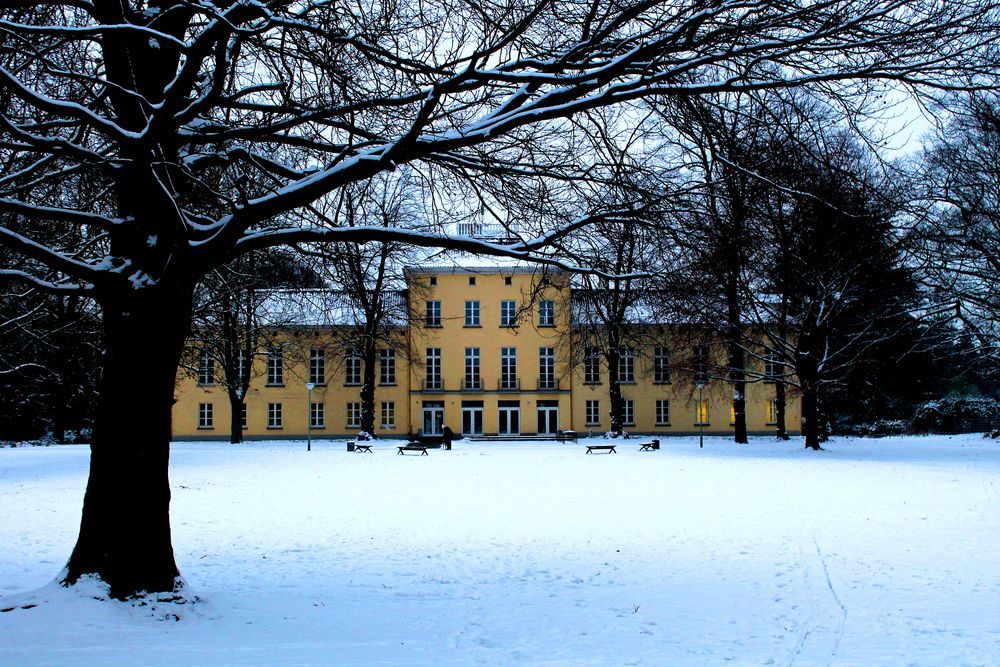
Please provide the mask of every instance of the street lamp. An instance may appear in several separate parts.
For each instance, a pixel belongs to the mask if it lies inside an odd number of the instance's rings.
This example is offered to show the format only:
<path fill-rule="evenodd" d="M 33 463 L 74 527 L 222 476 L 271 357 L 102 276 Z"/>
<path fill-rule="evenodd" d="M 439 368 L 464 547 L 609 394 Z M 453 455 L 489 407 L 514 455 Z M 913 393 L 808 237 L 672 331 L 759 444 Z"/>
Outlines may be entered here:
<path fill-rule="evenodd" d="M 703 431 L 705 418 L 704 411 L 703 394 L 704 382 L 698 382 L 697 385 L 699 396 L 697 414 L 698 414 L 699 436 L 699 447 L 703 449 Z"/>
<path fill-rule="evenodd" d="M 307 393 L 307 409 L 306 413 L 307 421 L 307 451 L 311 451 L 311 428 L 312 418 L 311 409 L 312 404 L 311 397 L 311 393 L 316 384 L 313 383 L 306 383 Z"/>

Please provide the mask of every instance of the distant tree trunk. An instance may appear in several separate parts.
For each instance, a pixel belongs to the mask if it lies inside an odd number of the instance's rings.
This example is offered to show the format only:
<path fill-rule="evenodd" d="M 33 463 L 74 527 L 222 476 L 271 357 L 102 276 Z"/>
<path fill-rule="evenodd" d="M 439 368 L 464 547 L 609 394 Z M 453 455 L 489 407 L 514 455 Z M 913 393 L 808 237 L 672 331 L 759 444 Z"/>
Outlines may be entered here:
<path fill-rule="evenodd" d="M 776 435 L 777 439 L 785 441 L 789 440 L 786 427 L 786 386 L 784 381 L 780 379 L 775 379 L 775 407 Z"/>
<path fill-rule="evenodd" d="M 802 394 L 802 400 L 803 418 L 802 423 L 805 440 L 805 447 L 815 450 L 820 450 L 819 418 L 818 401 L 817 393 L 813 387 L 803 387 Z"/>
<path fill-rule="evenodd" d="M 623 431 L 624 400 L 622 395 L 619 372 L 620 349 L 617 345 L 617 337 L 613 343 L 609 339 L 609 348 L 607 352 L 609 389 L 610 409 L 610 432 L 616 436 L 622 435 Z"/>
<path fill-rule="evenodd" d="M 727 289 L 727 341 L 729 361 L 729 379 L 733 386 L 734 442 L 741 444 L 748 443 L 746 419 L 746 381 L 745 358 L 744 350 L 742 346 L 741 315 L 735 285 Z"/>
<path fill-rule="evenodd" d="M 227 393 L 229 398 L 231 418 L 230 421 L 230 444 L 240 444 L 243 440 L 242 407 L 244 402 L 241 394 L 234 389 L 232 387 Z"/>
<path fill-rule="evenodd" d="M 178 572 L 172 549 L 169 515 L 170 494 L 168 468 L 175 378 L 184 342 L 190 328 L 193 286 L 163 281 L 156 285 L 102 299 L 105 352 L 101 395 L 91 447 L 90 475 L 85 496 L 78 540 L 68 563 L 64 584 L 73 584 L 85 575 L 94 574 L 108 584 L 113 597 L 124 598 L 140 592 L 174 591 Z"/>
<path fill-rule="evenodd" d="M 361 405 L 361 430 L 374 437 L 376 433 L 375 424 L 375 392 L 376 370 L 378 361 L 376 339 L 374 333 L 366 332 L 362 346 L 363 380 L 360 393 Z"/>

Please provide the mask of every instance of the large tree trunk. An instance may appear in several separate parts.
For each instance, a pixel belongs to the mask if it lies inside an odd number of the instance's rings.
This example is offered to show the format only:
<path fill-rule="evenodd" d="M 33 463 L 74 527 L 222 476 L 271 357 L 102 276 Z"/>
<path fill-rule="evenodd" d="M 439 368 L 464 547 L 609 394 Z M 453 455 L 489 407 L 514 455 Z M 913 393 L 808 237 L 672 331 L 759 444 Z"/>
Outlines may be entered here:
<path fill-rule="evenodd" d="M 775 383 L 775 395 L 776 413 L 775 417 L 776 427 L 776 435 L 777 439 L 785 441 L 789 440 L 786 424 L 786 386 L 784 381 L 778 379 Z"/>
<path fill-rule="evenodd" d="M 175 591 L 179 575 L 173 553 L 169 515 L 170 493 L 168 472 L 171 419 L 176 374 L 184 341 L 190 329 L 192 290 L 190 286 L 162 284 L 140 289 L 102 301 L 105 351 L 101 392 L 91 447 L 91 463 L 78 540 L 69 561 L 64 583 L 70 585 L 87 575 L 95 575 L 108 584 L 113 597 L 124 598 L 143 592 Z"/>
<path fill-rule="evenodd" d="M 612 344 L 607 351 L 610 410 L 610 433 L 619 437 L 623 432 L 624 400 L 622 393 L 619 373 L 620 349 L 616 344 Z"/>
<path fill-rule="evenodd" d="M 375 422 L 375 386 L 377 363 L 377 348 L 374 334 L 368 333 L 365 338 L 362 347 L 363 368 L 362 385 L 360 393 L 361 405 L 361 430 L 373 437 L 376 435 Z"/>
<path fill-rule="evenodd" d="M 242 411 L 243 401 L 242 396 L 235 391 L 231 390 L 227 392 L 229 398 L 230 408 L 230 444 L 240 444 L 243 440 Z"/>
<path fill-rule="evenodd" d="M 821 449 L 820 444 L 819 414 L 817 393 L 813 387 L 803 387 L 802 396 L 803 424 L 802 423 L 805 440 L 805 447 L 815 450 Z"/>
<path fill-rule="evenodd" d="M 734 288 L 731 294 L 727 296 L 728 306 L 727 342 L 729 361 L 729 377 L 733 390 L 734 441 L 739 444 L 748 444 L 748 439 L 746 419 L 746 381 L 745 354 L 741 342 L 741 315 L 737 296 Z"/>

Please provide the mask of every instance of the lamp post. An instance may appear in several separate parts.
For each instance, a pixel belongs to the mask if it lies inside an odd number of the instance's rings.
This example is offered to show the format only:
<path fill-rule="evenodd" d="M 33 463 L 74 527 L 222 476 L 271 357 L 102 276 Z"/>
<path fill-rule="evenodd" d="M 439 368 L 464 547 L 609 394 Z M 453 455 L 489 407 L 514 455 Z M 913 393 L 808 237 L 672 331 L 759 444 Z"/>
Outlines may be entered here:
<path fill-rule="evenodd" d="M 311 393 L 315 385 L 314 383 L 306 383 L 307 393 L 307 409 L 306 413 L 307 421 L 307 451 L 311 451 L 311 427 L 312 421 L 311 408 L 312 404 L 311 397 Z"/>
<path fill-rule="evenodd" d="M 699 434 L 699 448 L 703 448 L 703 430 L 705 418 L 703 398 L 702 400 L 704 384 L 703 382 L 698 382 L 697 386 L 699 394 L 698 407 L 697 412 L 698 416 Z"/>

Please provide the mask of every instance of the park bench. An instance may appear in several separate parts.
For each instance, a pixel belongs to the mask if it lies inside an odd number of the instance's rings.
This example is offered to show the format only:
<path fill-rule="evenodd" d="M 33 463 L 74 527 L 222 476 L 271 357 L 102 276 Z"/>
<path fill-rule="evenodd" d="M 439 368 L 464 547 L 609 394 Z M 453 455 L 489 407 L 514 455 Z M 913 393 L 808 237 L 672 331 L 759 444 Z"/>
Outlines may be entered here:
<path fill-rule="evenodd" d="M 616 445 L 588 445 L 587 448 L 586 454 L 591 454 L 595 451 L 604 451 L 609 454 L 612 453 L 616 453 Z"/>
<path fill-rule="evenodd" d="M 648 442 L 640 443 L 640 451 L 654 451 L 659 449 L 659 440 L 655 439 Z"/>
<path fill-rule="evenodd" d="M 354 452 L 363 452 L 372 453 L 372 446 L 368 444 L 356 443 L 354 446 Z"/>
<path fill-rule="evenodd" d="M 565 442 L 571 440 L 576 443 L 577 439 L 577 433 L 572 430 L 562 430 L 557 432 L 556 439 L 561 442 Z"/>
<path fill-rule="evenodd" d="M 406 444 L 408 445 L 397 446 L 398 452 L 399 455 L 403 455 L 407 452 L 413 451 L 414 452 L 420 452 L 420 455 L 427 456 L 427 451 L 428 447 L 426 445 L 418 444 Z"/>

